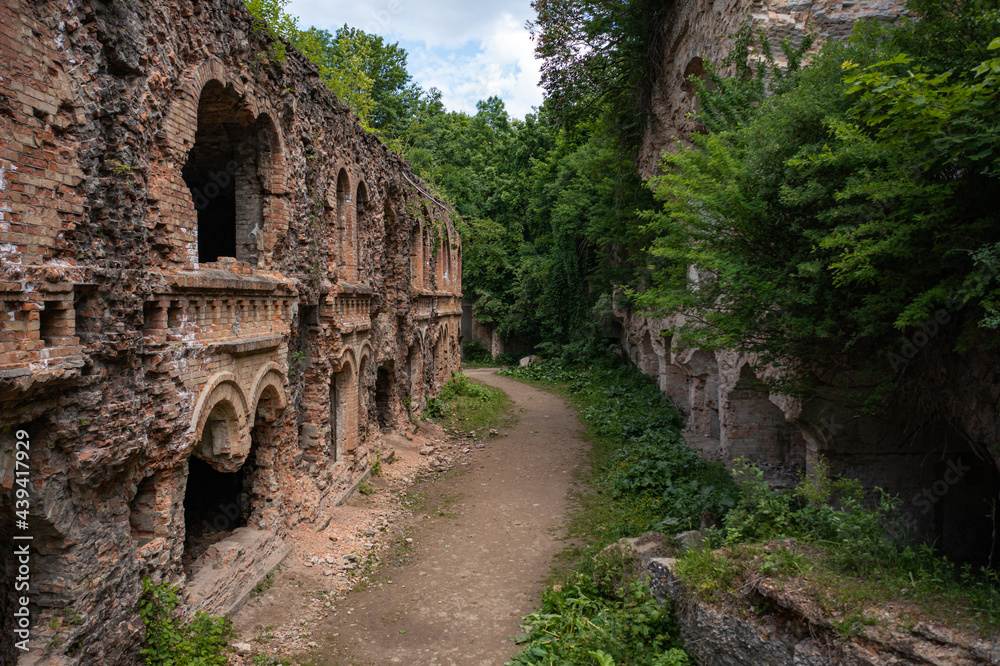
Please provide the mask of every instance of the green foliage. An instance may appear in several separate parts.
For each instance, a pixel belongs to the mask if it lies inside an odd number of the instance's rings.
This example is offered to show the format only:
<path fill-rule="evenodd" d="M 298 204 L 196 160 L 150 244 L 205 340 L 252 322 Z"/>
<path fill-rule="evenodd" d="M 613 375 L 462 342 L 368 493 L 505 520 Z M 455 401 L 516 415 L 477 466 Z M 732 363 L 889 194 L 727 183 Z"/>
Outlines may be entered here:
<path fill-rule="evenodd" d="M 452 372 L 452 379 L 445 385 L 437 398 L 429 399 L 424 418 L 432 418 L 440 420 L 443 427 L 452 434 L 461 435 L 472 433 L 476 436 L 499 436 L 498 428 L 512 425 L 516 420 L 509 412 L 513 402 L 502 390 L 474 382 L 464 373 Z"/>
<path fill-rule="evenodd" d="M 878 561 L 897 549 L 897 545 L 889 536 L 893 517 L 899 501 L 877 490 L 879 497 L 874 506 L 867 506 L 860 481 L 847 478 L 831 479 L 825 463 L 816 462 L 813 476 L 805 478 L 790 492 L 773 492 L 757 468 L 741 462 L 733 474 L 741 485 L 742 497 L 737 507 L 724 517 L 724 543 L 730 545 L 793 537 L 806 542 L 823 546 L 835 555 L 844 569 L 859 573 L 871 573 L 864 570 L 869 563 Z"/>
<path fill-rule="evenodd" d="M 882 603 L 902 593 L 936 616 L 960 609 L 960 616 L 946 618 L 950 622 L 966 622 L 994 628 L 1000 620 L 1000 575 L 993 571 L 958 565 L 937 554 L 931 546 L 912 547 L 896 527 L 898 500 L 876 490 L 876 497 L 866 497 L 857 479 L 831 478 L 824 462 L 815 464 L 815 476 L 803 479 L 792 491 L 774 492 L 764 480 L 759 469 L 741 462 L 734 472 L 742 490 L 739 504 L 724 516 L 722 531 L 710 535 L 710 546 L 723 546 L 714 552 L 706 548 L 689 551 L 678 562 L 678 570 L 689 589 L 710 600 L 718 601 L 740 588 L 742 579 L 755 574 L 779 578 L 807 573 L 808 584 L 816 586 L 810 591 L 822 599 L 834 593 L 827 601 L 847 617 L 862 614 L 842 627 L 849 634 L 863 624 L 863 609 L 869 603 Z"/>
<path fill-rule="evenodd" d="M 293 40 L 299 31 L 296 17 L 290 15 L 285 10 L 289 0 L 245 0 L 246 8 L 255 19 L 255 27 L 268 33 L 274 41 L 269 47 L 269 57 L 276 62 L 283 62 L 287 57 L 285 45 L 281 40 Z"/>
<path fill-rule="evenodd" d="M 437 397 L 427 398 L 427 402 L 424 413 L 424 418 L 443 418 L 447 413 L 447 404 L 441 399 Z"/>
<path fill-rule="evenodd" d="M 357 488 L 359 493 L 364 496 L 368 496 L 375 493 L 375 489 L 371 485 L 364 481 L 359 483 Z"/>
<path fill-rule="evenodd" d="M 489 401 L 492 397 L 492 393 L 489 388 L 480 384 L 473 383 L 465 373 L 452 371 L 452 378 L 445 386 L 439 394 L 439 398 L 443 400 L 448 401 L 460 396 L 474 399 L 483 402 Z"/>
<path fill-rule="evenodd" d="M 467 363 L 478 364 L 487 364 L 492 363 L 493 357 L 489 350 L 475 339 L 462 340 L 463 356 L 463 361 Z"/>
<path fill-rule="evenodd" d="M 320 78 L 340 100 L 348 105 L 366 129 L 379 131 L 387 139 L 396 136 L 408 122 L 408 118 L 421 93 L 406 69 L 406 51 L 396 44 L 386 44 L 382 37 L 343 25 L 334 33 L 316 28 L 300 29 L 297 18 L 287 13 L 288 0 L 245 0 L 246 8 L 255 17 L 258 27 L 264 30 L 275 40 L 269 48 L 269 57 L 279 63 L 287 57 L 283 40 L 287 40 L 306 57 L 318 66 Z"/>
<path fill-rule="evenodd" d="M 689 666 L 692 662 L 678 646 L 679 634 L 669 610 L 657 602 L 641 582 L 633 582 L 621 589 L 621 598 L 609 597 L 596 588 L 588 577 L 578 574 L 573 582 L 560 590 L 549 590 L 543 594 L 541 610 L 525 617 L 524 634 L 518 640 L 525 648 L 508 664 L 513 666 L 542 664 L 634 666 L 642 665 L 657 666 L 670 665 Z"/>
<path fill-rule="evenodd" d="M 214 617 L 202 612 L 197 613 L 191 621 L 185 621 L 176 610 L 180 601 L 177 588 L 167 583 L 154 586 L 148 577 L 143 579 L 143 597 L 140 602 L 139 611 L 146 629 L 146 638 L 144 646 L 140 652 L 147 666 L 222 666 L 226 664 L 230 640 L 233 634 L 231 622 L 226 618 Z"/>
<path fill-rule="evenodd" d="M 652 287 L 636 297 L 640 305 L 655 313 L 686 311 L 693 322 L 678 332 L 686 343 L 707 348 L 726 347 L 758 352 L 769 362 L 801 357 L 832 365 L 851 349 L 853 362 L 890 355 L 900 336 L 941 313 L 949 316 L 964 306 L 982 316 L 967 318 L 990 326 L 999 294 L 990 262 L 1000 239 L 1000 214 L 994 204 L 1000 194 L 998 112 L 1000 60 L 990 56 L 999 45 L 1000 13 L 975 0 L 965 0 L 931 12 L 934 3 L 912 2 L 917 11 L 928 11 L 921 21 L 894 27 L 860 24 L 848 43 L 828 42 L 807 67 L 782 69 L 748 58 L 749 51 L 733 51 L 738 73 L 730 80 L 714 75 L 715 86 L 700 85 L 703 121 L 712 133 L 690 137 L 694 145 L 664 156 L 663 174 L 651 181 L 664 208 L 648 217 L 647 231 L 657 236 L 650 250 L 657 262 Z M 687 270 L 697 265 L 699 279 L 692 285 Z M 795 66 L 799 51 L 787 58 Z"/>
<path fill-rule="evenodd" d="M 542 60 L 542 85 L 546 91 L 547 103 L 560 123 L 570 130 L 601 116 L 611 121 L 617 146 L 630 156 L 637 147 L 649 116 L 652 87 L 664 56 L 662 52 L 663 32 L 661 28 L 669 5 L 653 0 L 628 0 L 621 2 L 606 0 L 534 0 L 532 4 L 538 18 L 528 24 L 535 42 L 536 57 Z"/>
<path fill-rule="evenodd" d="M 616 536 L 635 536 L 652 529 L 673 533 L 698 527 L 703 510 L 720 516 L 734 505 L 739 494 L 735 483 L 721 464 L 706 462 L 684 442 L 680 432 L 683 422 L 680 412 L 659 390 L 655 383 L 632 367 L 604 361 L 596 362 L 586 367 L 573 366 L 557 360 L 501 371 L 504 376 L 567 384 L 570 393 L 583 405 L 581 416 L 593 435 L 610 443 L 612 451 L 598 464 L 599 485 L 616 508 L 612 531 Z"/>

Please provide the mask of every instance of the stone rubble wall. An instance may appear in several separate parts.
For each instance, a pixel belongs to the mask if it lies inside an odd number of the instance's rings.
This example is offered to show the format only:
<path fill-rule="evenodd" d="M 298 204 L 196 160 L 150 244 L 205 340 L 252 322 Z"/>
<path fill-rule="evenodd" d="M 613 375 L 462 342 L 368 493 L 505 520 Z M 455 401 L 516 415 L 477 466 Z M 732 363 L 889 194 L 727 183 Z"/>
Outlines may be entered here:
<path fill-rule="evenodd" d="M 786 487 L 824 458 L 832 474 L 859 478 L 867 488 L 881 487 L 902 498 L 901 518 L 916 539 L 942 543 L 951 557 L 984 562 L 995 545 L 988 543 L 993 528 L 985 507 L 1000 487 L 996 461 L 1000 459 L 1000 371 L 997 351 L 990 351 L 983 340 L 969 342 L 969 350 L 957 355 L 947 339 L 915 360 L 906 377 L 926 376 L 909 405 L 877 417 L 844 399 L 844 390 L 865 385 L 863 377 L 832 377 L 807 400 L 769 392 L 761 382 L 774 377 L 776 370 L 759 362 L 755 356 L 728 350 L 710 351 L 682 347 L 671 337 L 670 330 L 684 323 L 683 314 L 651 319 L 624 307 L 615 309 L 621 347 L 634 365 L 658 382 L 661 389 L 685 413 L 688 442 L 710 458 L 731 461 L 741 457 L 759 465 L 773 484 Z M 660 154 L 673 149 L 699 127 L 690 115 L 697 110 L 695 88 L 686 81 L 689 76 L 704 76 L 709 63 L 719 63 L 732 47 L 732 36 L 748 21 L 765 30 L 777 46 L 785 37 L 798 44 L 808 30 L 818 37 L 814 50 L 825 40 L 846 38 L 858 19 L 894 20 L 905 12 L 903 0 L 856 3 L 767 1 L 677 0 L 664 21 L 665 53 L 653 86 L 652 117 L 638 161 L 642 175 L 654 175 Z"/>
<path fill-rule="evenodd" d="M 797 46 L 807 32 L 816 35 L 815 51 L 824 40 L 846 38 L 860 19 L 893 20 L 905 13 L 905 0 L 880 0 L 861 2 L 844 2 L 836 0 L 791 1 L 787 0 L 675 0 L 664 22 L 664 56 L 654 82 L 651 123 L 647 130 L 639 158 L 640 173 L 646 178 L 656 172 L 660 154 L 698 129 L 697 123 L 688 116 L 697 108 L 695 89 L 687 80 L 691 75 L 703 77 L 710 63 L 719 64 L 731 50 L 734 36 L 740 28 L 749 23 L 766 30 L 776 51 L 776 59 L 781 63 L 780 43 L 787 38 Z"/>
<path fill-rule="evenodd" d="M 241 530 L 264 532 L 254 562 L 266 562 L 285 548 L 280 537 L 297 524 L 316 520 L 321 502 L 347 491 L 365 472 L 382 434 L 406 423 L 406 403 L 417 406 L 440 388 L 460 362 L 462 248 L 448 208 L 430 197 L 408 164 L 368 133 L 320 81 L 315 67 L 290 49 L 283 61 L 238 0 L 182 0 L 119 2 L 9 0 L 0 10 L 0 390 L 0 533 L 11 530 L 14 432 L 21 427 L 31 435 L 33 648 L 46 659 L 85 664 L 131 664 L 144 632 L 136 612 L 143 578 L 195 585 L 199 566 L 185 564 L 185 508 L 191 459 L 203 460 L 218 474 L 243 475 Z M 198 210 L 233 182 L 236 248 L 200 262 Z M 6 550 L 0 557 L 0 662 L 11 662 L 12 563 Z M 220 598 L 237 594 L 261 568 L 237 558 L 230 566 L 231 581 L 212 593 Z M 228 145 L 233 163 L 211 173 L 215 181 L 195 187 L 190 173 L 203 158 L 206 171 Z"/>
<path fill-rule="evenodd" d="M 892 666 L 897 664 L 1000 665 L 1000 645 L 943 626 L 909 620 L 904 623 L 886 613 L 883 618 L 887 627 L 863 627 L 858 635 L 846 640 L 841 637 L 832 619 L 808 599 L 770 583 L 767 579 L 758 580 L 751 588 L 740 591 L 742 605 L 724 607 L 704 601 L 685 587 L 676 571 L 676 561 L 672 558 L 650 558 L 643 563 L 654 594 L 660 601 L 668 601 L 676 611 L 686 650 L 699 666 L 743 666 L 747 664 L 768 664 L 772 666 L 793 666 L 837 664 L 848 666 Z M 754 612 L 755 607 L 769 609 L 761 613 Z"/>

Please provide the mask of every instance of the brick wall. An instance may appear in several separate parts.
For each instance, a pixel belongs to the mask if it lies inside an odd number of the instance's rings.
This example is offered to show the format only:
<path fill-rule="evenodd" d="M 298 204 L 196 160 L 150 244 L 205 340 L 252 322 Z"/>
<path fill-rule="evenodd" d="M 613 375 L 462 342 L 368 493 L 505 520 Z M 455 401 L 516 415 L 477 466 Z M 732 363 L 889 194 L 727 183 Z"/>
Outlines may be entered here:
<path fill-rule="evenodd" d="M 321 500 L 344 491 L 366 470 L 382 424 L 398 423 L 404 397 L 419 405 L 459 364 L 461 249 L 449 212 L 427 197 L 409 166 L 358 125 L 350 112 L 323 87 L 313 66 L 292 52 L 284 63 L 267 60 L 269 42 L 237 0 L 67 4 L 10 0 L 0 13 L 0 287 L 0 481 L 8 492 L 13 461 L 8 434 L 20 426 L 30 431 L 33 445 L 33 647 L 67 663 L 132 663 L 142 632 L 135 612 L 144 576 L 192 585 L 200 567 L 186 560 L 186 506 L 211 490 L 189 487 L 189 459 L 200 458 L 216 473 L 245 479 L 248 499 L 233 520 L 263 535 L 260 548 L 281 551 L 281 537 L 297 523 L 314 521 Z M 213 237 L 222 249 L 214 262 L 199 259 Z M 0 584 L 4 612 L 11 599 Z M 233 566 L 234 581 L 248 567 Z M 0 662 L 13 655 L 4 643 Z"/>

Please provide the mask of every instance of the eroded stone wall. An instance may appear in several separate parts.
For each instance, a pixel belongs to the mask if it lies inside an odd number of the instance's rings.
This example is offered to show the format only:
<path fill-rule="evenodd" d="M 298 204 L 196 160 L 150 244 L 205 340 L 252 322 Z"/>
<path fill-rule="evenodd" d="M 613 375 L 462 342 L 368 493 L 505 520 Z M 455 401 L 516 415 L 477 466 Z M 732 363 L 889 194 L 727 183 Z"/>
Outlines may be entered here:
<path fill-rule="evenodd" d="M 663 24 L 664 38 L 663 58 L 653 86 L 651 117 L 639 158 L 640 173 L 646 177 L 656 172 L 660 155 L 699 127 L 689 115 L 698 108 L 695 89 L 688 80 L 691 76 L 706 78 L 709 63 L 719 64 L 731 50 L 734 36 L 740 28 L 749 23 L 766 30 L 777 50 L 777 60 L 781 63 L 780 43 L 787 38 L 797 46 L 807 32 L 816 36 L 815 50 L 825 39 L 846 39 L 859 19 L 894 20 L 904 12 L 905 0 L 879 0 L 860 2 L 845 2 L 834 0 L 812 0 L 805 2 L 782 0 L 675 0 Z"/>
<path fill-rule="evenodd" d="M 0 318 L 0 506 L 7 521 L 14 476 L 14 431 L 23 427 L 31 439 L 32 641 L 35 656 L 86 664 L 131 663 L 143 632 L 136 611 L 143 575 L 187 586 L 192 607 L 221 612 L 239 602 L 235 592 L 286 548 L 281 537 L 297 524 L 315 520 L 322 500 L 344 493 L 366 470 L 381 433 L 403 425 L 407 411 L 435 393 L 460 361 L 461 246 L 448 209 L 428 195 L 408 165 L 367 132 L 321 83 L 314 66 L 290 50 L 282 61 L 238 0 L 107 3 L 11 0 L 0 7 Z M 12 563 L 4 559 L 0 616 L 10 618 Z M 4 626 L 0 660 L 8 664 L 15 656 Z"/>
<path fill-rule="evenodd" d="M 688 441 L 709 457 L 729 461 L 741 458 L 757 463 L 772 483 L 787 486 L 822 459 L 832 474 L 860 479 L 867 488 L 883 487 L 901 498 L 900 523 L 916 538 L 937 543 L 951 558 L 979 565 L 997 561 L 1000 554 L 992 537 L 997 527 L 996 508 L 1000 493 L 996 459 L 1000 450 L 1000 372 L 997 354 L 985 340 L 967 340 L 968 351 L 957 353 L 960 312 L 942 313 L 951 327 L 935 326 L 933 342 L 900 372 L 900 385 L 913 385 L 888 413 L 873 415 L 864 408 L 866 379 L 862 374 L 823 378 L 807 400 L 769 392 L 763 382 L 774 377 L 775 369 L 759 362 L 756 356 L 725 350 L 711 352 L 683 347 L 671 338 L 669 331 L 685 322 L 682 314 L 652 320 L 627 309 L 615 310 L 622 346 L 633 364 L 652 377 L 685 414 Z M 732 37 L 747 21 L 767 31 L 775 45 L 787 37 L 798 44 L 808 29 L 822 41 L 847 37 L 859 18 L 890 20 L 903 14 L 904 2 L 896 0 L 863 3 L 817 2 L 678 0 L 664 24 L 666 46 L 662 67 L 654 86 L 653 116 L 640 157 L 640 171 L 647 176 L 655 173 L 660 153 L 671 150 L 698 128 L 690 113 L 697 110 L 695 90 L 687 78 L 704 75 L 708 62 L 720 62 L 732 47 Z"/>

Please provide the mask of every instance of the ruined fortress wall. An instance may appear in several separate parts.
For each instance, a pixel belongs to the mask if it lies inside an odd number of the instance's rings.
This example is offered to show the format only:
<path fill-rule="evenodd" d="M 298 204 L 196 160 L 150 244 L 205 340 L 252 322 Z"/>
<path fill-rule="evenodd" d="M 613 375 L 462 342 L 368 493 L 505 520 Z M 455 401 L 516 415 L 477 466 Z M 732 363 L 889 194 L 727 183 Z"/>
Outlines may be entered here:
<path fill-rule="evenodd" d="M 55 3 L 45 0 L 9 0 L 0 6 L 0 476 L 0 529 L 9 534 L 15 482 L 15 431 L 30 434 L 32 648 L 57 663 L 130 664 L 143 633 L 136 611 L 143 576 L 184 585 L 191 608 L 223 613 L 239 602 L 240 589 L 288 551 L 281 538 L 296 524 L 315 520 L 320 504 L 346 492 L 365 471 L 380 434 L 406 421 L 404 401 L 418 408 L 459 365 L 462 248 L 448 209 L 428 195 L 408 165 L 368 132 L 322 84 L 313 65 L 292 51 L 282 60 L 238 0 Z M 11 618 L 13 565 L 6 546 L 0 564 L 0 617 Z M 12 634 L 3 626 L 0 662 L 13 660 Z"/>
<path fill-rule="evenodd" d="M 684 322 L 682 314 L 652 320 L 625 308 L 615 312 L 625 353 L 636 366 L 654 379 L 686 415 L 687 440 L 711 458 L 731 461 L 741 457 L 758 464 L 772 483 L 787 486 L 822 457 L 829 464 L 831 473 L 860 479 L 869 488 L 880 486 L 902 497 L 901 517 L 918 538 L 936 541 L 954 559 L 984 564 L 996 547 L 991 541 L 996 520 L 988 517 L 1000 487 L 995 461 L 1000 450 L 1000 371 L 995 354 L 978 341 L 966 354 L 953 353 L 942 326 L 938 351 L 926 350 L 907 370 L 910 376 L 923 376 L 918 399 L 891 414 L 875 416 L 843 398 L 856 386 L 851 378 L 837 377 L 807 400 L 771 393 L 761 383 L 775 372 L 751 355 L 723 350 L 713 352 L 676 345 L 668 332 Z M 646 177 L 655 173 L 659 154 L 674 147 L 698 127 L 690 116 L 696 109 L 696 94 L 687 77 L 704 75 L 709 62 L 719 63 L 732 47 L 732 35 L 748 21 L 767 31 L 775 45 L 784 39 L 800 40 L 807 30 L 823 40 L 846 38 L 858 18 L 891 19 L 903 13 L 904 3 L 898 0 L 858 3 L 761 1 L 677 0 L 665 22 L 666 47 L 660 75 L 655 82 L 651 120 L 640 156 L 640 170 Z"/>
<path fill-rule="evenodd" d="M 697 129 L 697 123 L 688 116 L 697 109 L 695 89 L 688 81 L 690 76 L 704 77 L 710 63 L 719 64 L 731 50 L 734 36 L 742 26 L 749 24 L 765 29 L 777 51 L 776 55 L 781 63 L 780 43 L 787 38 L 799 45 L 804 35 L 810 33 L 817 37 L 816 48 L 826 39 L 845 39 L 851 32 L 855 22 L 861 19 L 891 20 L 904 13 L 904 0 L 878 0 L 862 2 L 845 2 L 834 0 L 675 0 L 664 22 L 664 53 L 659 75 L 654 82 L 651 118 L 640 153 L 639 162 L 640 173 L 646 178 L 656 172 L 660 154 Z"/>

